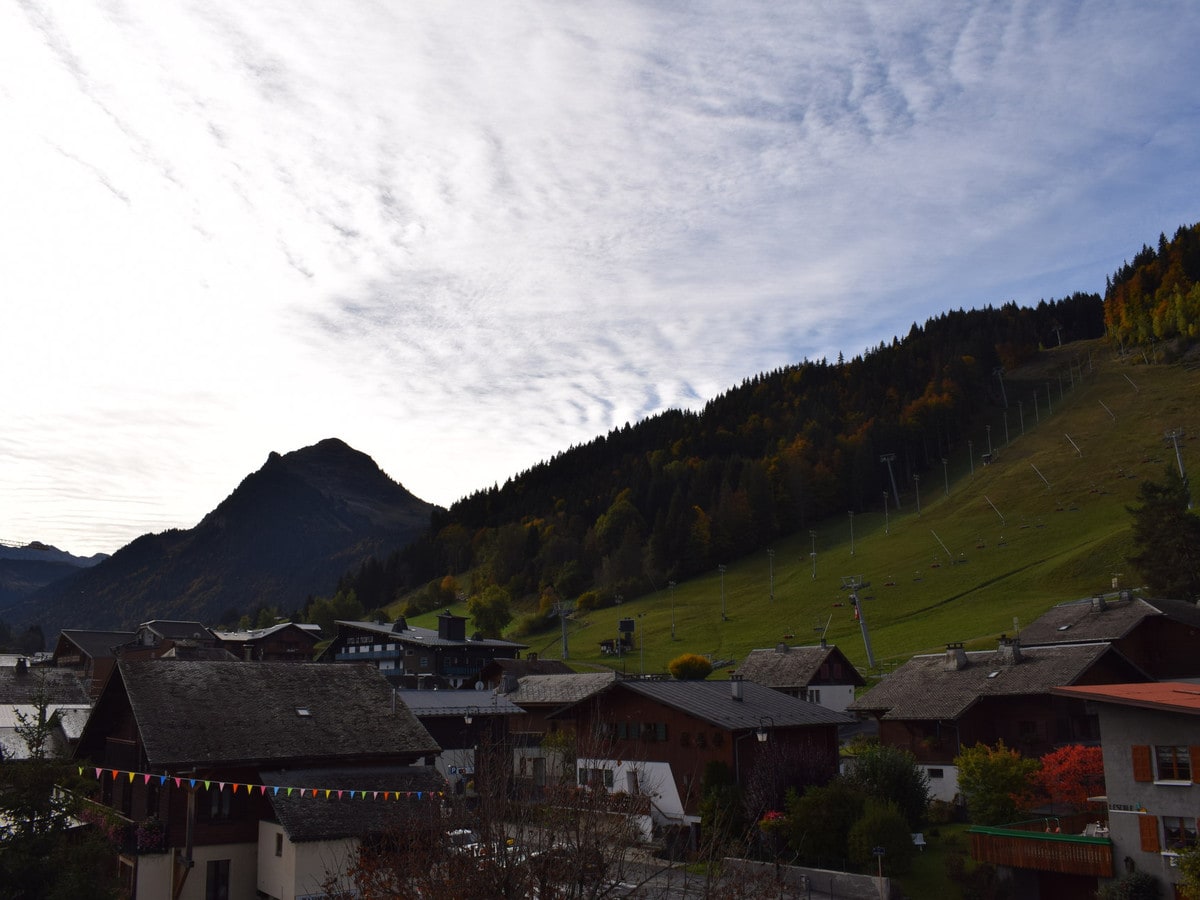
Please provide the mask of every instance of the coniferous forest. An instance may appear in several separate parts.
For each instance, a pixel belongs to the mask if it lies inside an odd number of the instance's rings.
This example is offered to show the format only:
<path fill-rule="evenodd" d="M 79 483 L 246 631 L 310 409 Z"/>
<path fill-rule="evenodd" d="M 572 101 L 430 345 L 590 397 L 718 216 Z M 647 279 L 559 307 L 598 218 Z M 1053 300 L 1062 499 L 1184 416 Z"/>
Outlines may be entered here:
<path fill-rule="evenodd" d="M 808 361 L 754 377 L 712 400 L 699 412 L 670 410 L 569 449 L 497 486 L 473 494 L 434 516 L 430 530 L 415 543 L 383 560 L 373 559 L 341 580 L 340 593 L 354 592 L 365 610 L 382 607 L 416 590 L 405 611 L 411 614 L 451 602 L 461 588 L 475 595 L 494 585 L 514 600 L 536 598 L 543 613 L 559 601 L 605 606 L 617 597 L 631 598 L 735 559 L 827 517 L 876 507 L 890 477 L 880 455 L 895 454 L 895 477 L 903 483 L 930 470 L 941 476 L 943 459 L 962 443 L 969 422 L 991 405 L 1002 405 L 1006 371 L 1032 358 L 1042 348 L 1105 335 L 1105 302 L 1099 295 L 1078 293 L 1026 309 L 1013 304 L 943 314 L 852 359 Z M 458 581 L 470 571 L 470 584 Z"/>

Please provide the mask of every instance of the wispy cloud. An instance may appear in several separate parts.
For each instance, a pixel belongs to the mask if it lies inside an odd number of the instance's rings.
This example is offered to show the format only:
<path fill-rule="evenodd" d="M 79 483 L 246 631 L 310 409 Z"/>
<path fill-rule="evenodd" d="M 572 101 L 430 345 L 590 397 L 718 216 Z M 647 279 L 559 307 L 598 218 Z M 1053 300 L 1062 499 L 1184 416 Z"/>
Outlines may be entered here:
<path fill-rule="evenodd" d="M 334 434 L 369 453 L 415 493 L 443 504 L 609 429 L 672 406 L 695 406 L 749 375 L 802 359 L 856 354 L 947 308 L 1092 291 L 1141 242 L 1196 218 L 1199 12 L 1192 4 L 1051 3 L 565 4 L 534 0 L 457 4 L 202 4 L 127 2 L 84 5 L 25 0 L 0 10 L 0 58 L 22 77 L 0 84 L 5 320 L 0 342 L 7 426 L 0 443 L 0 538 L 50 540 L 78 552 L 112 548 L 146 529 L 191 525 L 266 457 Z"/>

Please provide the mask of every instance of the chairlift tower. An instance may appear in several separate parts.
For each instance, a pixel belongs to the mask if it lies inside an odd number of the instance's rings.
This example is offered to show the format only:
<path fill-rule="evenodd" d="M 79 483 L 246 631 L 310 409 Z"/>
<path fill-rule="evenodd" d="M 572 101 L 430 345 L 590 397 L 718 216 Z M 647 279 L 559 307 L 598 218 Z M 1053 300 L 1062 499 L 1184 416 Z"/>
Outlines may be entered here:
<path fill-rule="evenodd" d="M 1175 429 L 1164 435 L 1164 440 L 1172 442 L 1175 451 L 1179 472 L 1185 488 L 1188 492 L 1188 509 L 1192 509 L 1193 507 L 1188 481 L 1183 462 L 1179 439 L 1184 436 L 1185 432 L 1180 429 Z"/>
<path fill-rule="evenodd" d="M 847 590 L 855 612 L 855 616 L 859 623 L 869 666 L 874 670 L 875 664 L 867 624 L 858 593 L 862 589 L 869 586 L 869 582 L 864 581 L 862 575 L 842 576 L 842 590 Z"/>
<path fill-rule="evenodd" d="M 896 458 L 896 453 L 885 453 L 880 456 L 880 461 L 885 463 L 888 469 L 891 482 L 897 510 L 901 509 L 900 497 L 892 465 Z"/>

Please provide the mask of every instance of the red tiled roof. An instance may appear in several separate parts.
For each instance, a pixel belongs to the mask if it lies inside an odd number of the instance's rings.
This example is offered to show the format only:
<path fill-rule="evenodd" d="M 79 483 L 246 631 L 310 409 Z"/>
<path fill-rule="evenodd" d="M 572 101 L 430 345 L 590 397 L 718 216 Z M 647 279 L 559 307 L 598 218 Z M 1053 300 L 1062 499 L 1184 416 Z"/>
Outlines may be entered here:
<path fill-rule="evenodd" d="M 1060 695 L 1131 706 L 1172 711 L 1200 715 L 1200 684 L 1184 682 L 1149 682 L 1143 683 L 1056 687 L 1051 692 Z"/>

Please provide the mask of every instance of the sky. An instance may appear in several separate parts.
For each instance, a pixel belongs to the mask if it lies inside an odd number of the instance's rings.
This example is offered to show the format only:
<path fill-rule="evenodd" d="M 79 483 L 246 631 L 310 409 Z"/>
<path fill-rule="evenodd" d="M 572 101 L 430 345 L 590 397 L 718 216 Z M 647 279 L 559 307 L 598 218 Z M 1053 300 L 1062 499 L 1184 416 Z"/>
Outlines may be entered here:
<path fill-rule="evenodd" d="M 114 551 L 141 534 L 193 526 L 268 458 L 338 436 L 419 497 L 444 506 L 607 432 L 669 408 L 695 408 L 754 374 L 813 359 L 855 356 L 945 311 L 1103 291 L 1105 278 L 1146 244 L 1200 218 L 1200 3 L 1182 2 L 902 2 L 891 0 L 688 2 L 266 0 L 13 0 L 0 8 L 0 542 L 42 541 L 80 555 Z"/>

